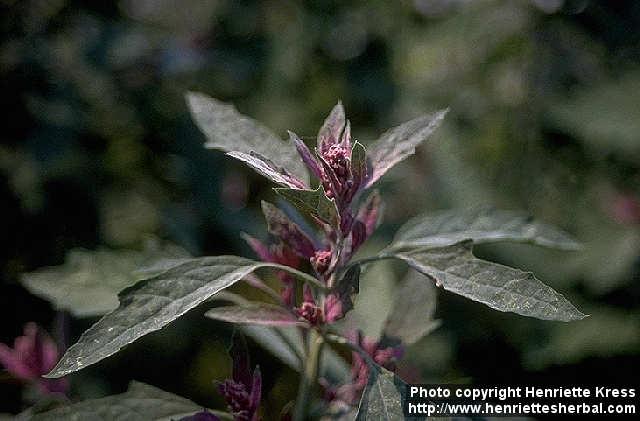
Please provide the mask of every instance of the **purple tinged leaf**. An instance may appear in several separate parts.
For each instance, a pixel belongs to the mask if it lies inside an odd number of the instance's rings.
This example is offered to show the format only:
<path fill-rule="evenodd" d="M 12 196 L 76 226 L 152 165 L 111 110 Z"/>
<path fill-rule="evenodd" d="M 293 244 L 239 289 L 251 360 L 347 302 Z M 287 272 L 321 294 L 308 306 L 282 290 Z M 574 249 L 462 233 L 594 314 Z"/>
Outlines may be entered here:
<path fill-rule="evenodd" d="M 262 201 L 262 210 L 268 225 L 268 232 L 280 240 L 289 247 L 297 254 L 301 257 L 308 259 L 314 255 L 315 249 L 313 242 L 301 229 L 297 224 L 290 220 L 286 214 L 275 206 L 265 201 Z"/>
<path fill-rule="evenodd" d="M 344 186 L 329 163 L 322 154 L 318 154 L 318 159 L 322 167 L 323 175 L 322 179 L 323 181 L 323 185 L 327 193 L 327 197 L 335 198 L 337 202 L 340 200 L 342 192 L 344 191 Z"/>
<path fill-rule="evenodd" d="M 367 229 L 365 224 L 359 220 L 357 220 L 352 224 L 351 235 L 351 253 L 353 253 L 366 241 L 367 237 Z"/>
<path fill-rule="evenodd" d="M 305 143 L 293 132 L 289 131 L 290 140 L 293 141 L 294 144 L 298 153 L 307 167 L 313 174 L 317 179 L 322 179 L 322 171 L 318 162 Z"/>
<path fill-rule="evenodd" d="M 349 119 L 348 121 L 347 119 L 341 139 L 341 145 L 347 149 L 351 149 L 351 127 Z"/>
<path fill-rule="evenodd" d="M 277 259 L 275 257 L 271 252 L 268 246 L 259 240 L 245 233 L 241 233 L 241 236 L 247 243 L 261 260 L 267 262 L 276 262 Z"/>
<path fill-rule="evenodd" d="M 243 152 L 233 151 L 226 154 L 244 162 L 255 170 L 255 171 L 274 182 L 283 186 L 293 188 L 305 188 L 305 184 L 303 182 L 292 175 L 284 168 L 276 166 L 272 161 L 257 153 L 252 151 L 248 154 Z"/>
<path fill-rule="evenodd" d="M 317 136 L 317 141 L 318 149 L 322 155 L 327 151 L 330 146 L 340 142 L 342 133 L 345 125 L 345 110 L 340 100 L 334 107 L 329 115 L 325 120 Z"/>
<path fill-rule="evenodd" d="M 254 412 L 252 420 L 257 421 L 258 419 L 258 408 L 260 404 L 261 398 L 262 380 L 260 367 L 257 365 L 253 373 L 250 398 L 250 407 Z"/>
<path fill-rule="evenodd" d="M 367 198 L 359 210 L 356 219 L 364 224 L 367 238 L 372 235 L 375 230 L 380 224 L 382 219 L 383 209 L 381 198 L 379 192 L 375 189 Z"/>
<path fill-rule="evenodd" d="M 328 324 L 344 317 L 347 312 L 353 308 L 353 303 L 352 296 L 359 293 L 360 265 L 354 265 L 347 271 L 343 277 L 327 296 L 325 303 L 325 319 Z"/>
<path fill-rule="evenodd" d="M 270 326 L 287 326 L 304 325 L 291 313 L 282 307 L 265 303 L 255 303 L 244 306 L 228 306 L 218 307 L 211 309 L 204 316 L 214 319 L 231 323 Z"/>
<path fill-rule="evenodd" d="M 440 125 L 449 109 L 445 109 L 432 114 L 422 116 L 406 122 L 398 126 L 391 129 L 382 135 L 375 143 L 370 146 L 368 153 L 372 168 L 372 173 L 367 183 L 366 188 L 370 186 L 374 183 L 391 168 L 398 163 L 415 153 L 415 148 L 432 134 Z"/>

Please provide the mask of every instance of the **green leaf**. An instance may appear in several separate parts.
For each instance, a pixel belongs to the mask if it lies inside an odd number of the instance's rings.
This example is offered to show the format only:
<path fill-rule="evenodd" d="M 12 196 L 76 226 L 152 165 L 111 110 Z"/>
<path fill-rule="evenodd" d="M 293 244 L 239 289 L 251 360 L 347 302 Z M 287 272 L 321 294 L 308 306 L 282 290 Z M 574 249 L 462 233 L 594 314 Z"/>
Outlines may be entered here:
<path fill-rule="evenodd" d="M 157 276 L 140 282 L 122 292 L 119 297 L 120 305 L 117 309 L 106 315 L 84 333 L 76 344 L 69 348 L 53 370 L 45 376 L 53 378 L 61 377 L 95 363 L 117 352 L 124 346 L 149 333 L 160 329 L 220 291 L 230 286 L 257 269 L 263 267 L 271 267 L 287 271 L 308 282 L 317 283 L 315 278 L 285 266 L 255 261 L 235 256 L 216 256 L 192 259 Z"/>
<path fill-rule="evenodd" d="M 393 373 L 378 365 L 370 364 L 368 383 L 363 393 L 357 410 L 356 421 L 401 421 L 405 420 L 402 407 L 402 403 L 405 398 L 406 390 L 406 383 Z"/>
<path fill-rule="evenodd" d="M 323 187 L 320 186 L 314 190 L 309 190 L 282 188 L 275 188 L 274 190 L 301 211 L 326 223 L 334 227 L 338 226 L 338 214 L 335 201 L 327 197 Z"/>
<path fill-rule="evenodd" d="M 132 382 L 125 393 L 95 399 L 91 399 L 72 404 L 34 415 L 30 419 L 34 421 L 43 421 L 74 420 L 78 421 L 113 420 L 138 420 L 142 417 L 146 420 L 170 420 L 192 415 L 203 410 L 201 406 L 181 397 L 142 383 Z M 212 411 L 213 414 L 226 419 L 230 419 L 229 414 Z"/>
<path fill-rule="evenodd" d="M 528 242 L 543 246 L 571 250 L 579 249 L 579 244 L 568 235 L 557 228 L 534 221 L 524 213 L 513 211 L 504 211 L 487 208 L 479 208 L 471 210 L 450 210 L 419 216 L 411 219 L 399 229 L 390 248 L 397 249 L 408 247 L 441 247 L 455 244 L 465 240 L 471 240 L 475 243 L 483 243 L 503 241 L 509 241 Z"/>
<path fill-rule="evenodd" d="M 387 318 L 383 332 L 384 337 L 400 339 L 404 345 L 411 345 L 437 328 L 440 324 L 440 320 L 434 320 L 436 305 L 436 289 L 432 282 L 428 281 L 423 275 L 410 269 L 408 274 L 395 291 L 393 308 Z"/>
<path fill-rule="evenodd" d="M 118 307 L 118 292 L 139 280 L 162 272 L 183 262 L 189 256 L 183 249 L 175 246 L 152 242 L 143 251 L 127 250 L 112 250 L 103 248 L 92 251 L 81 249 L 74 249 L 67 253 L 64 265 L 40 269 L 34 272 L 23 274 L 21 280 L 24 287 L 34 294 L 51 302 L 56 309 L 65 310 L 77 317 L 89 317 L 102 315 Z M 138 270 L 142 266 L 147 266 L 142 271 Z"/>
<path fill-rule="evenodd" d="M 560 294 L 534 277 L 532 273 L 523 271 L 476 258 L 472 255 L 472 241 L 466 241 L 461 243 L 440 248 L 419 248 L 389 253 L 386 257 L 395 257 L 405 261 L 413 268 L 433 279 L 444 289 L 485 304 L 494 309 L 547 320 L 569 321 L 582 319 L 586 316 L 578 310 Z"/>
<path fill-rule="evenodd" d="M 270 130 L 255 120 L 241 114 L 231 104 L 227 104 L 203 94 L 194 92 L 190 92 L 185 96 L 193 118 L 200 129 L 205 135 L 207 139 L 204 147 L 230 152 L 236 151 L 248 154 L 253 151 L 265 157 L 281 168 L 285 168 L 305 184 L 308 185 L 308 174 L 293 144 L 284 142 Z"/>
<path fill-rule="evenodd" d="M 304 326 L 307 324 L 300 321 L 289 311 L 281 306 L 265 303 L 252 303 L 242 306 L 237 305 L 231 306 L 216 307 L 206 312 L 205 316 L 213 319 L 231 323 L 260 325 L 273 326 Z"/>
<path fill-rule="evenodd" d="M 445 116 L 448 110 L 442 110 L 435 113 L 422 116 L 406 122 L 386 132 L 374 143 L 368 149 L 368 156 L 370 160 L 372 168 L 372 173 L 367 183 L 367 187 L 371 186 L 375 182 L 391 168 L 398 163 L 415 153 L 415 148 L 426 139 L 438 128 Z"/>

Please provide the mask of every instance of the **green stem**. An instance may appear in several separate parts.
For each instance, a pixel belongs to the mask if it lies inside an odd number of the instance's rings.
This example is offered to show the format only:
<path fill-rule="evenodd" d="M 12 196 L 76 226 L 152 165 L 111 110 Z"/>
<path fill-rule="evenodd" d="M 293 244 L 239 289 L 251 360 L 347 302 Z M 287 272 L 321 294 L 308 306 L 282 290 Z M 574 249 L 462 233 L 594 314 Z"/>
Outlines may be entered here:
<path fill-rule="evenodd" d="M 321 353 L 324 340 L 322 336 L 314 329 L 309 329 L 307 338 L 308 348 L 307 356 L 301 377 L 293 419 L 295 421 L 302 421 L 307 419 L 311 394 L 317 382 L 319 367 Z"/>

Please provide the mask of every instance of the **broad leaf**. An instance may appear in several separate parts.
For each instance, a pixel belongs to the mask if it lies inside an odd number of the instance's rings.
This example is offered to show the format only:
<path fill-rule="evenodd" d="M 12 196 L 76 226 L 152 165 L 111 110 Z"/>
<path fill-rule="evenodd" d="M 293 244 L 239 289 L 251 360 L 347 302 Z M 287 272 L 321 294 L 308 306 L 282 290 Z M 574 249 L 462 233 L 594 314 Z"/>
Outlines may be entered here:
<path fill-rule="evenodd" d="M 99 249 L 95 251 L 76 249 L 70 251 L 67 255 L 64 265 L 40 269 L 34 272 L 24 274 L 21 279 L 22 284 L 32 293 L 51 302 L 56 309 L 70 311 L 75 317 L 88 317 L 102 315 L 118 307 L 118 292 L 140 280 L 162 272 L 183 262 L 189 255 L 183 250 L 176 246 L 156 244 L 155 242 L 148 245 L 143 251 Z M 138 270 L 142 266 L 146 267 L 142 270 Z"/>
<path fill-rule="evenodd" d="M 75 420 L 79 421 L 112 420 L 138 420 L 142 417 L 146 420 L 167 420 L 178 419 L 202 411 L 202 407 L 186 399 L 142 383 L 132 382 L 125 393 L 94 399 L 87 400 L 61 407 L 45 412 L 33 415 L 30 419 L 36 421 L 42 421 Z M 229 413 L 212 412 L 223 419 L 229 419 Z"/>
<path fill-rule="evenodd" d="M 504 211 L 487 208 L 481 208 L 465 211 L 444 211 L 436 213 L 418 216 L 410 220 L 399 229 L 390 248 L 398 249 L 406 247 L 422 246 L 427 247 L 439 247 L 451 245 L 469 239 L 476 243 L 482 243 L 502 241 L 511 241 L 528 242 L 543 246 L 572 250 L 579 248 L 579 244 L 568 235 L 557 228 L 534 221 L 527 215 L 517 211 Z"/>
<path fill-rule="evenodd" d="M 76 344 L 69 348 L 57 365 L 47 376 L 52 378 L 61 377 L 95 363 L 115 353 L 126 345 L 149 333 L 160 329 L 220 291 L 230 286 L 255 270 L 262 267 L 272 267 L 287 271 L 312 283 L 318 282 L 314 278 L 290 268 L 280 265 L 255 261 L 235 256 L 215 256 L 192 259 L 157 276 L 143 281 L 123 291 L 119 296 L 120 306 L 112 312 L 106 315 L 84 333 Z"/>
<path fill-rule="evenodd" d="M 336 227 L 338 223 L 338 214 L 335 202 L 327 197 L 323 187 L 319 186 L 316 190 L 291 189 L 285 188 L 275 188 L 274 190 L 302 212 L 318 219 L 332 226 Z"/>
<path fill-rule="evenodd" d="M 441 321 L 434 320 L 436 305 L 436 287 L 421 274 L 411 269 L 408 274 L 396 290 L 394 302 L 391 313 L 388 315 L 383 332 L 383 335 L 389 338 L 396 338 L 401 340 L 403 344 L 410 345 L 416 342 L 439 326 Z"/>
<path fill-rule="evenodd" d="M 204 315 L 213 319 L 232 323 L 261 325 L 270 326 L 304 326 L 306 323 L 299 321 L 291 312 L 280 306 L 264 303 L 252 303 L 245 306 L 225 306 L 213 308 Z"/>
<path fill-rule="evenodd" d="M 292 188 L 303 188 L 306 186 L 302 182 L 288 172 L 285 168 L 279 167 L 268 159 L 253 151 L 247 154 L 243 152 L 234 151 L 232 152 L 228 152 L 227 155 L 235 158 L 246 163 L 246 164 L 265 177 L 278 184 Z"/>
<path fill-rule="evenodd" d="M 265 157 L 278 167 L 286 169 L 306 185 L 308 184 L 308 174 L 292 143 L 285 143 L 270 130 L 255 120 L 241 114 L 232 105 L 224 103 L 200 93 L 190 92 L 186 97 L 193 118 L 207 139 L 204 147 L 230 152 L 236 151 L 248 154 L 253 151 Z"/>
<path fill-rule="evenodd" d="M 402 406 L 406 393 L 406 383 L 393 373 L 377 365 L 370 365 L 368 383 L 363 393 L 357 410 L 356 421 L 402 421 L 405 419 Z"/>
<path fill-rule="evenodd" d="M 394 252 L 387 256 L 402 259 L 419 272 L 432 278 L 444 289 L 485 304 L 500 311 L 511 312 L 540 319 L 565 321 L 580 320 L 586 316 L 578 310 L 560 294 L 534 277 L 531 273 L 475 258 L 472 253 L 472 244 L 470 240 L 455 245 L 439 248 L 418 248 Z"/>
<path fill-rule="evenodd" d="M 374 143 L 368 149 L 368 156 L 370 160 L 372 168 L 372 172 L 367 183 L 367 187 L 374 183 L 391 168 L 398 163 L 415 153 L 415 149 L 419 144 L 425 140 L 438 128 L 445 116 L 448 110 L 442 110 L 435 113 L 422 116 L 406 122 L 386 132 Z"/>

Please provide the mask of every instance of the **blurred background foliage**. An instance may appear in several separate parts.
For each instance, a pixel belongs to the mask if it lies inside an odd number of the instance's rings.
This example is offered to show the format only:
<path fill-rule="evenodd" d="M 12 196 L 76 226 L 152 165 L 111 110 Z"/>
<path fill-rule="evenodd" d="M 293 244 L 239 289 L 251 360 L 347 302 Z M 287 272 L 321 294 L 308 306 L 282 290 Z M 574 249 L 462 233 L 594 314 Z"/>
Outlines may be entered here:
<path fill-rule="evenodd" d="M 411 160 L 393 170 L 380 187 L 387 204 L 385 222 L 369 247 L 381 247 L 407 217 L 429 210 L 485 204 L 527 211 L 574 234 L 586 246 L 582 252 L 566 253 L 519 245 L 479 247 L 479 255 L 533 271 L 592 317 L 571 324 L 547 322 L 500 313 L 439 290 L 437 314 L 443 325 L 409 349 L 401 369 L 408 381 L 537 382 L 571 383 L 638 382 L 629 367 L 638 366 L 640 346 L 640 47 L 640 3 L 632 1 L 543 0 L 519 1 L 411 0 L 397 2 L 145 0 L 106 2 L 2 0 L 0 55 L 3 124 L 0 151 L 0 204 L 5 221 L 0 249 L 0 342 L 9 343 L 31 319 L 50 329 L 61 343 L 70 343 L 95 320 L 87 304 L 100 303 L 100 294 L 70 297 L 87 311 L 60 312 L 21 285 L 22 273 L 38 271 L 24 283 L 45 282 L 53 293 L 63 291 L 68 279 L 85 286 L 100 280 L 108 291 L 166 240 L 172 256 L 218 254 L 252 255 L 239 238 L 240 230 L 264 237 L 265 229 L 259 211 L 260 199 L 276 200 L 267 182 L 238 163 L 203 147 L 204 139 L 191 121 L 182 95 L 193 89 L 227 101 L 284 135 L 289 128 L 311 142 L 323 118 L 339 98 L 343 99 L 357 139 L 367 143 L 384 129 L 424 112 L 450 106 L 445 126 Z M 147 382 L 213 407 L 222 405 L 211 380 L 226 377 L 231 369 L 225 353 L 230 327 L 204 319 L 200 310 L 127 348 L 124 352 L 72 377 L 72 398 L 78 399 L 122 391 L 131 378 Z M 364 278 L 356 315 L 370 335 L 376 335 L 391 300 L 391 288 L 405 273 L 403 266 L 382 264 Z M 294 395 L 295 373 L 254 346 L 253 359 L 262 366 L 266 385 L 265 414 L 276 414 Z M 0 379 L 0 412 L 16 412 L 22 408 L 22 387 L 5 376 Z"/>

